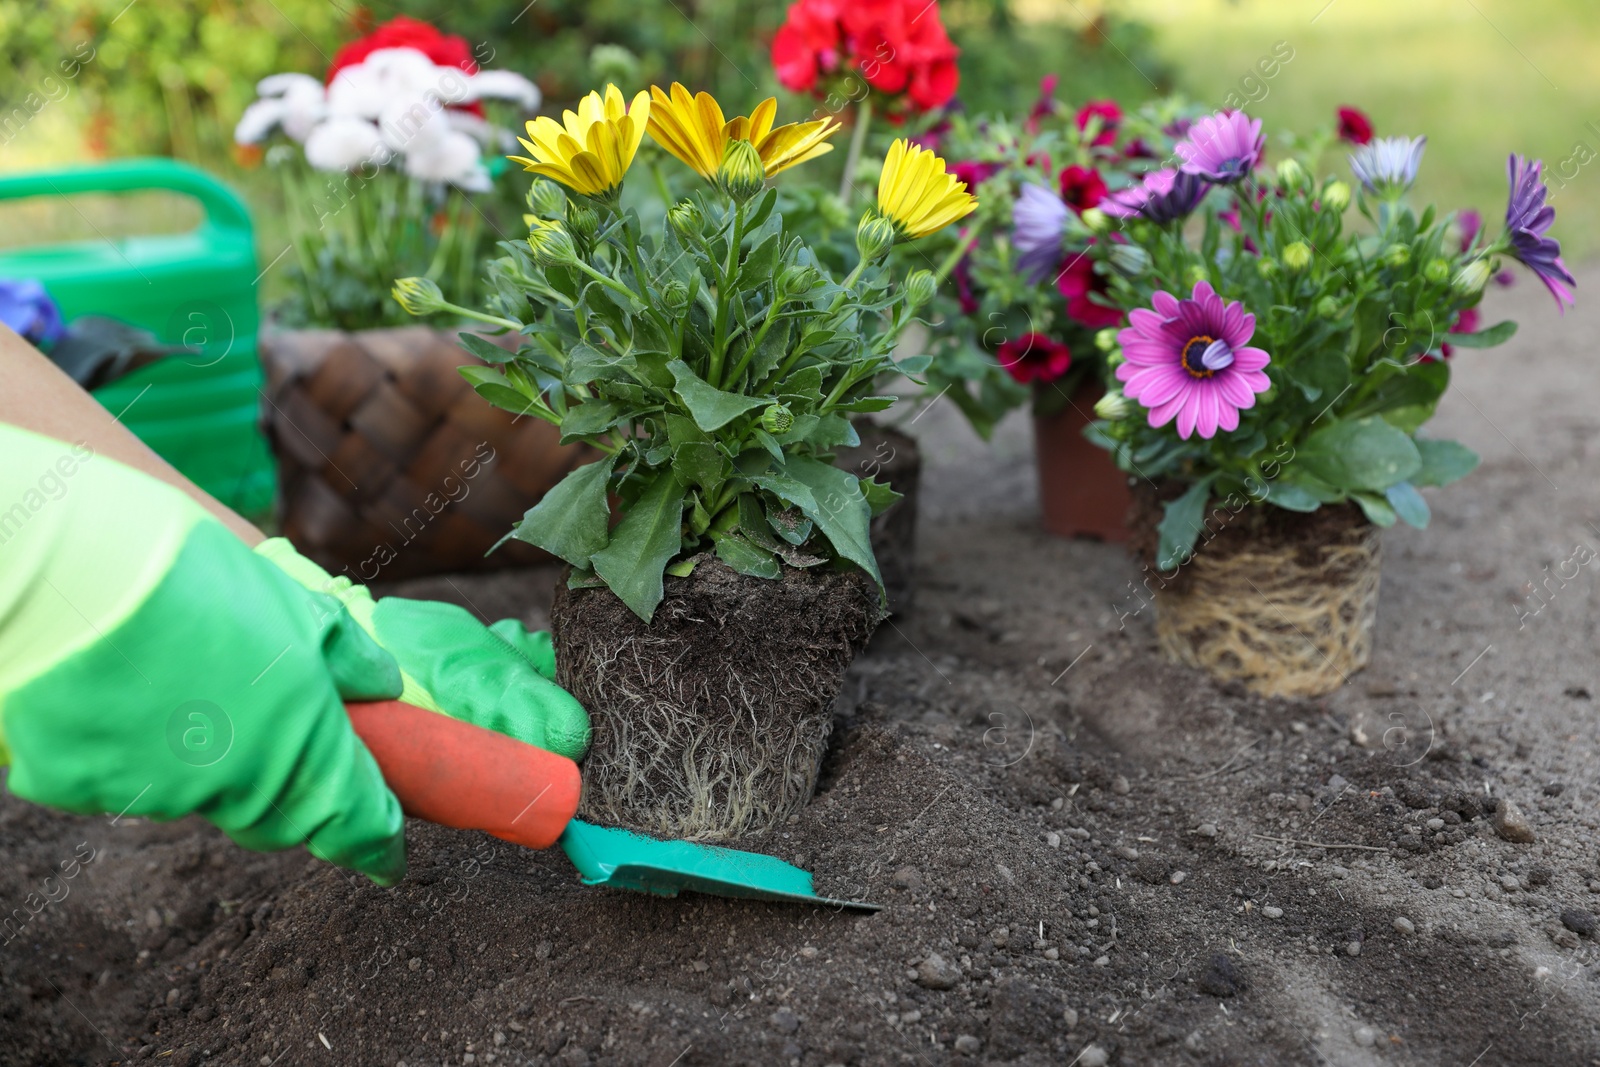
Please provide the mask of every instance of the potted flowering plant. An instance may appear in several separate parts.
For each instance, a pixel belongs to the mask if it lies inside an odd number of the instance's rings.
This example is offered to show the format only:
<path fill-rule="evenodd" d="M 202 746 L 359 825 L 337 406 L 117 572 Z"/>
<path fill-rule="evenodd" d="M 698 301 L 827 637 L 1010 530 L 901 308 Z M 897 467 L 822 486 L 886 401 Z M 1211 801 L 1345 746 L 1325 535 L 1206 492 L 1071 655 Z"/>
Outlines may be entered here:
<path fill-rule="evenodd" d="M 966 250 L 954 272 L 956 291 L 939 305 L 943 318 L 928 379 L 928 393 L 953 399 L 982 438 L 1008 410 L 1032 401 L 1043 525 L 1054 534 L 1122 541 L 1130 499 L 1127 479 L 1085 435 L 1103 388 L 1105 348 L 1125 315 L 1107 299 L 1107 282 L 1089 251 L 1104 230 L 1105 200 L 1125 193 L 1149 161 L 1168 151 L 1182 107 L 1174 101 L 1160 101 L 1128 115 L 1112 100 L 1093 101 L 1075 110 L 1054 99 L 1054 78 L 1046 78 L 1038 101 L 1024 120 L 954 118 L 941 138 L 960 161 L 951 169 L 984 192 L 982 209 L 956 247 Z"/>
<path fill-rule="evenodd" d="M 283 176 L 291 235 L 287 297 L 273 310 L 277 330 L 263 336 L 261 349 L 268 380 L 264 420 L 280 462 L 280 504 L 284 534 L 320 564 L 360 581 L 533 562 L 541 555 L 527 547 L 486 560 L 485 554 L 526 501 L 585 458 L 581 450 L 560 448 L 553 430 L 482 408 L 454 371 L 465 355 L 448 332 L 410 324 L 389 291 L 395 277 L 428 276 L 459 302 L 474 303 L 482 290 L 480 264 L 498 238 L 491 172 L 504 166 L 496 151 L 511 135 L 487 120 L 483 100 L 499 100 L 520 113 L 536 109 L 540 91 L 520 74 L 479 69 L 467 41 L 403 15 L 339 49 L 323 79 L 292 72 L 267 77 L 236 127 L 235 140 L 251 147 L 281 136 L 267 157 Z"/>
<path fill-rule="evenodd" d="M 1153 171 L 1109 209 L 1120 217 L 1130 256 L 1105 241 L 1094 246 L 1114 303 L 1130 315 L 1113 352 L 1115 388 L 1099 404 L 1101 434 L 1122 468 L 1164 491 L 1146 496 L 1146 587 L 1154 596 L 1159 643 L 1166 656 L 1271 696 L 1306 696 L 1330 692 L 1369 658 L 1379 582 L 1380 530 L 1399 521 L 1425 527 L 1430 510 L 1419 488 L 1445 485 L 1471 472 L 1478 459 L 1464 445 L 1420 434 L 1449 383 L 1452 348 L 1489 347 L 1512 336 L 1513 322 L 1476 331 L 1476 304 L 1502 256 L 1519 260 L 1539 275 L 1562 307 L 1572 302 L 1573 280 L 1561 260 L 1538 164 L 1510 157 L 1511 195 L 1503 234 L 1486 241 L 1472 220 L 1412 209 L 1405 200 L 1423 154 L 1424 139 L 1382 138 L 1357 147 L 1349 161 L 1360 188 L 1315 176 L 1293 146 L 1272 172 L 1260 167 L 1265 141 L 1259 121 L 1231 111 L 1200 118 L 1175 147 L 1174 168 Z M 1202 183 L 1202 219 L 1186 218 L 1198 199 L 1173 203 L 1179 181 Z M 1346 225 L 1351 202 L 1371 230 Z"/>
<path fill-rule="evenodd" d="M 879 621 L 882 596 L 868 532 L 870 518 L 895 498 L 889 488 L 832 464 L 833 450 L 856 441 L 849 414 L 886 408 L 893 398 L 873 394 L 874 380 L 891 369 L 915 375 L 927 361 L 893 359 L 895 339 L 935 288 L 927 270 L 898 279 L 880 263 L 894 244 L 930 233 L 972 211 L 974 199 L 931 152 L 896 141 L 884 163 L 877 205 L 859 223 L 857 264 L 837 278 L 786 225 L 766 179 L 821 153 L 835 125 L 825 120 L 774 126 L 775 101 L 727 121 L 714 99 L 656 90 L 628 101 L 611 85 L 562 118 L 531 121 L 519 163 L 539 177 L 530 193 L 529 239 L 493 265 L 490 312 L 453 307 L 424 279 L 398 283 L 418 311 L 447 309 L 515 332 L 515 352 L 467 336 L 466 344 L 494 366 L 461 371 L 489 403 L 558 426 L 563 440 L 588 442 L 602 458 L 570 473 L 507 535 L 551 551 L 570 565 L 551 612 L 559 680 L 591 712 L 595 739 L 585 762 L 582 814 L 597 821 L 691 839 L 722 839 L 770 830 L 803 806 L 813 792 L 842 673 Z M 706 180 L 704 188 L 649 227 L 619 204 L 623 181 L 644 133 Z"/>

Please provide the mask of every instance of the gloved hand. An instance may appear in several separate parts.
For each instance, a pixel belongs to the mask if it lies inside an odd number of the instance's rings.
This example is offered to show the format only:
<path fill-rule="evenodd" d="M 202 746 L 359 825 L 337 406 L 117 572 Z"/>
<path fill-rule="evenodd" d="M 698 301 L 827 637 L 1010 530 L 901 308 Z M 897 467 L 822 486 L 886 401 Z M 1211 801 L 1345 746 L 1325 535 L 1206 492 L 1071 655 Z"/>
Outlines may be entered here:
<path fill-rule="evenodd" d="M 392 654 L 400 665 L 404 682 L 403 701 L 490 729 L 575 760 L 582 759 L 590 740 L 589 718 L 579 702 L 554 682 L 556 662 L 548 633 L 529 633 L 518 620 L 506 619 L 486 628 L 468 611 L 455 605 L 387 596 L 375 601 L 367 589 L 342 576 L 335 578 L 314 562 L 299 554 L 286 539 L 273 537 L 255 548 L 308 590 L 334 597 L 380 646 Z"/>
<path fill-rule="evenodd" d="M 388 884 L 404 874 L 403 813 L 372 758 L 352 730 L 342 701 L 393 698 L 404 688 L 398 666 L 332 598 L 308 591 L 256 554 L 183 492 L 89 451 L 0 424 L 0 762 L 10 759 L 10 791 L 31 801 L 82 813 L 112 812 L 166 820 L 198 812 L 246 848 L 281 849 L 304 843 L 313 854 Z"/>

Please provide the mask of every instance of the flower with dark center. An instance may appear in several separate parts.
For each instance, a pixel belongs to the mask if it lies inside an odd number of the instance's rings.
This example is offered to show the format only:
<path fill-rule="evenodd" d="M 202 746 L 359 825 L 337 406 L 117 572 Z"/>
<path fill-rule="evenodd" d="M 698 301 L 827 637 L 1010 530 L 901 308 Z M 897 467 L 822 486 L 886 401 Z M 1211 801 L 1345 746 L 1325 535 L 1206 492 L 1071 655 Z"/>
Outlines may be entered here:
<path fill-rule="evenodd" d="M 1002 368 L 1018 382 L 1024 384 L 1032 382 L 1048 383 L 1062 377 L 1071 366 L 1071 354 L 1068 346 L 1040 333 L 1028 333 L 1018 338 L 1003 342 L 997 350 L 996 357 Z"/>
<path fill-rule="evenodd" d="M 1191 298 L 1181 300 L 1162 290 L 1152 296 L 1154 310 L 1142 308 L 1130 312 L 1130 326 L 1117 334 L 1126 360 L 1115 368 L 1116 377 L 1124 383 L 1124 394 L 1148 409 L 1148 424 L 1157 428 L 1175 420 L 1178 434 L 1186 440 L 1195 433 L 1208 440 L 1220 430 L 1233 431 L 1239 427 L 1239 410 L 1254 407 L 1256 396 L 1272 386 L 1263 368 L 1271 361 L 1268 352 L 1247 345 L 1253 334 L 1256 320 L 1239 302 L 1225 303 L 1205 280 L 1195 284 Z"/>
<path fill-rule="evenodd" d="M 1405 192 L 1414 183 L 1427 140 L 1420 136 L 1415 138 L 1391 137 L 1381 138 L 1359 147 L 1350 157 L 1350 165 L 1353 173 L 1370 192 L 1389 198 L 1396 198 Z"/>
<path fill-rule="evenodd" d="M 1252 120 L 1241 111 L 1215 113 L 1196 120 L 1188 131 L 1186 138 L 1175 146 L 1174 153 L 1183 161 L 1181 170 L 1219 184 L 1233 184 L 1248 177 L 1262 157 L 1265 147 L 1265 138 L 1261 131 L 1261 119 Z"/>
<path fill-rule="evenodd" d="M 1076 212 L 1080 214 L 1085 210 L 1098 206 L 1108 192 L 1105 182 L 1097 171 L 1077 165 L 1064 167 L 1059 176 L 1059 186 L 1062 200 Z"/>
<path fill-rule="evenodd" d="M 1207 181 L 1197 175 L 1164 167 L 1144 175 L 1136 185 L 1108 194 L 1098 206 L 1107 214 L 1121 218 L 1141 218 L 1158 223 L 1166 223 L 1187 217 L 1199 203 L 1209 188 Z"/>
<path fill-rule="evenodd" d="M 1344 106 L 1337 109 L 1338 125 L 1338 137 L 1342 140 L 1358 145 L 1368 144 L 1373 139 L 1374 131 L 1371 121 L 1365 113 L 1352 107 Z"/>
<path fill-rule="evenodd" d="M 1106 296 L 1108 292 L 1107 279 L 1095 272 L 1093 259 L 1084 251 L 1075 254 L 1061 270 L 1056 279 L 1057 289 L 1065 299 L 1068 317 L 1087 328 L 1093 330 L 1121 325 L 1125 319 L 1122 310 L 1090 299 L 1095 295 Z"/>
<path fill-rule="evenodd" d="M 1542 180 L 1542 163 L 1513 154 L 1507 159 L 1510 194 L 1506 215 L 1507 234 L 1511 255 L 1533 271 L 1551 292 L 1563 314 L 1567 305 L 1575 305 L 1574 289 L 1576 282 L 1561 258 L 1559 241 L 1546 233 L 1554 220 L 1554 208 L 1545 203 L 1547 190 Z"/>

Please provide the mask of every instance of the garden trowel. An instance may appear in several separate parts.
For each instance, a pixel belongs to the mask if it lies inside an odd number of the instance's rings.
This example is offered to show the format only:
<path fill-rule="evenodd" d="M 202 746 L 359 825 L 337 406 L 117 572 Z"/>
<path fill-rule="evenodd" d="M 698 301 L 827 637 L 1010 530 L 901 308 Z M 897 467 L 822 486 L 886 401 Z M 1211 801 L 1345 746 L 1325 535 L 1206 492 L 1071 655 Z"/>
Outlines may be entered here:
<path fill-rule="evenodd" d="M 879 905 L 817 896 L 809 872 L 769 856 L 682 841 L 662 841 L 625 830 L 595 826 L 574 818 L 580 795 L 581 775 L 574 761 L 489 730 L 397 701 L 346 704 L 353 725 L 407 814 L 453 828 L 480 830 L 524 847 L 540 849 L 559 843 L 587 885 L 607 886 L 671 897 L 685 890 L 720 896 L 878 910 Z"/>

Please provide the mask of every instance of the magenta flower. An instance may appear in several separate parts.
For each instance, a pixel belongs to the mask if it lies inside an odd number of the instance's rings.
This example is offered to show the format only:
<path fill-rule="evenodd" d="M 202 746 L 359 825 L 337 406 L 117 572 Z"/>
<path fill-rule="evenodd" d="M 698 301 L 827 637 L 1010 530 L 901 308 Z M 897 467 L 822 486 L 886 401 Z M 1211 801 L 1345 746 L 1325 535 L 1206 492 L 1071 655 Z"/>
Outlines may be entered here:
<path fill-rule="evenodd" d="M 1186 441 L 1194 432 L 1209 440 L 1220 430 L 1237 430 L 1240 410 L 1254 407 L 1256 394 L 1267 391 L 1272 383 L 1262 369 L 1271 361 L 1268 352 L 1246 345 L 1254 333 L 1255 319 L 1239 302 L 1225 303 L 1205 281 L 1196 284 L 1191 298 L 1181 300 L 1162 290 L 1151 297 L 1155 310 L 1140 308 L 1130 312 L 1130 326 L 1116 336 L 1126 360 L 1116 368 L 1116 377 L 1124 383 L 1124 394 L 1149 409 L 1148 424 L 1157 428 L 1175 420 L 1178 433 Z"/>
<path fill-rule="evenodd" d="M 1217 112 L 1196 120 L 1188 130 L 1186 139 L 1175 145 L 1174 152 L 1183 162 L 1181 170 L 1219 184 L 1231 184 L 1243 180 L 1253 171 L 1265 150 L 1265 137 L 1261 132 L 1262 120 L 1252 120 L 1241 111 Z"/>
<path fill-rule="evenodd" d="M 1110 194 L 1098 205 L 1105 214 L 1121 218 L 1140 217 L 1159 224 L 1186 218 L 1203 198 L 1209 187 L 1205 180 L 1193 174 L 1164 167 L 1144 175 L 1137 184 Z"/>
<path fill-rule="evenodd" d="M 1575 279 L 1564 265 L 1558 240 L 1545 234 L 1554 220 L 1554 209 L 1545 203 L 1547 192 L 1542 180 L 1542 163 L 1512 154 L 1508 160 L 1510 195 L 1506 214 L 1507 238 L 1511 244 L 1511 254 L 1536 274 L 1554 296 L 1562 313 L 1567 305 L 1575 305 Z"/>

